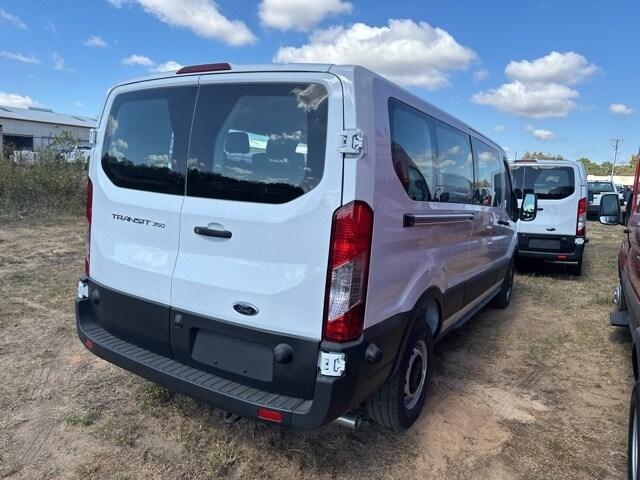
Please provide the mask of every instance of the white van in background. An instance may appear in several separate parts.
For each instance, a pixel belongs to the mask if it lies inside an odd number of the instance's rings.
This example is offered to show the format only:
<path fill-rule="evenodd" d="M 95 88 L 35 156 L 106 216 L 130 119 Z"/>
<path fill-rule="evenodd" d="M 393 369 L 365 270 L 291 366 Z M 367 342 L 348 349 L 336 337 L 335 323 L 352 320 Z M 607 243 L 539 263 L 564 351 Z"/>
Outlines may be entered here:
<path fill-rule="evenodd" d="M 586 234 L 587 214 L 587 175 L 583 164 L 566 160 L 546 161 L 525 160 L 510 164 L 512 173 L 514 190 L 520 203 L 524 193 L 532 191 L 538 196 L 538 213 L 535 221 L 518 223 L 519 257 L 570 264 L 574 274 L 581 275 L 584 246 L 587 242 Z"/>

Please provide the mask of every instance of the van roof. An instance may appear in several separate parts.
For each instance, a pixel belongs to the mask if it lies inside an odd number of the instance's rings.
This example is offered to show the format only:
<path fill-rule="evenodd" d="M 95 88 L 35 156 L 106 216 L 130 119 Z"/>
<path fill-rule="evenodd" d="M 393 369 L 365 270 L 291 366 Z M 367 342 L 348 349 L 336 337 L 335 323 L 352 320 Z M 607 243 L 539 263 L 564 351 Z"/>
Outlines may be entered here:
<path fill-rule="evenodd" d="M 329 72 L 334 65 L 330 64 L 298 63 L 291 63 L 287 64 L 230 64 L 231 70 L 224 70 L 212 71 L 189 74 L 184 74 L 184 76 L 191 75 L 196 76 L 235 73 L 264 72 Z M 176 74 L 176 70 L 172 70 L 148 75 L 127 80 L 119 83 L 117 86 L 166 78 L 173 78 Z"/>

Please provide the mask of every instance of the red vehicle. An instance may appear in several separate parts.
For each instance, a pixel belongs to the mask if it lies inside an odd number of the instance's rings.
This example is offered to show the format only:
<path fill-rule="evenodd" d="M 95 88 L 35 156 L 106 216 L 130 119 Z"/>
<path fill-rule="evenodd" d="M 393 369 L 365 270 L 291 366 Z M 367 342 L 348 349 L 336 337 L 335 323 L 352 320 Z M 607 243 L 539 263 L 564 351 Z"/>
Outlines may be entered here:
<path fill-rule="evenodd" d="M 640 468 L 640 362 L 640 238 L 640 168 L 636 169 L 632 196 L 625 206 L 628 212 L 624 221 L 621 215 L 618 193 L 608 193 L 602 195 L 599 208 L 599 221 L 606 225 L 613 225 L 626 224 L 618 258 L 618 266 L 620 283 L 614 290 L 613 299 L 618 308 L 610 316 L 610 321 L 613 326 L 628 327 L 633 340 L 632 360 L 635 384 L 631 398 L 629 421 L 628 454 L 628 478 L 634 480 L 638 479 Z"/>

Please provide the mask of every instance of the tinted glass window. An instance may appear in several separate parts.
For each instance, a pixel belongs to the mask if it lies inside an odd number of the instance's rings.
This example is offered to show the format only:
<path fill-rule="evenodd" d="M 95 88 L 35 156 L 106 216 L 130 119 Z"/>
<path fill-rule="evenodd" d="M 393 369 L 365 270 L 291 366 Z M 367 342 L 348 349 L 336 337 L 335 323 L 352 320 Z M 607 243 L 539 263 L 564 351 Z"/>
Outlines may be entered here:
<path fill-rule="evenodd" d="M 184 195 L 184 176 L 189 140 L 189 134 L 196 95 L 196 87 L 175 87 L 134 92 L 121 94 L 114 100 L 107 121 L 106 133 L 102 154 L 103 169 L 114 184 L 123 187 L 148 191 Z"/>
<path fill-rule="evenodd" d="M 323 175 L 326 139 L 328 94 L 323 86 L 316 84 L 223 84 L 202 86 L 199 94 L 194 123 L 188 164 L 187 195 L 201 197 L 265 203 L 285 203 L 310 191 L 319 183 Z"/>
<path fill-rule="evenodd" d="M 610 182 L 588 182 L 588 190 L 595 194 L 599 194 L 607 192 L 612 193 L 610 192 L 615 192 L 614 185 Z"/>
<path fill-rule="evenodd" d="M 503 185 L 502 172 L 503 162 L 499 153 L 497 150 L 474 138 L 472 140 L 473 149 L 476 165 L 476 180 L 473 198 L 475 204 L 486 206 L 500 206 L 502 201 L 502 183 Z"/>
<path fill-rule="evenodd" d="M 395 171 L 409 197 L 417 201 L 432 201 L 462 203 L 471 202 L 473 170 L 470 141 L 467 135 L 395 99 L 389 99 L 389 106 L 392 159 Z"/>
<path fill-rule="evenodd" d="M 437 178 L 437 172 L 435 168 L 433 143 L 432 138 L 432 122 L 430 118 L 416 110 L 392 99 L 389 104 L 390 116 L 392 159 L 395 171 L 410 198 L 417 201 L 433 201 Z"/>
<path fill-rule="evenodd" d="M 460 131 L 436 120 L 435 128 L 437 149 L 437 182 L 435 195 L 441 202 L 470 203 L 472 198 L 473 174 L 473 163 L 469 136 Z"/>
<path fill-rule="evenodd" d="M 548 200 L 561 199 L 571 196 L 575 190 L 575 186 L 574 169 L 570 167 L 534 166 L 517 166 L 512 169 L 514 189 L 518 198 L 522 198 L 523 192 L 532 191 L 537 194 L 538 199 Z"/>

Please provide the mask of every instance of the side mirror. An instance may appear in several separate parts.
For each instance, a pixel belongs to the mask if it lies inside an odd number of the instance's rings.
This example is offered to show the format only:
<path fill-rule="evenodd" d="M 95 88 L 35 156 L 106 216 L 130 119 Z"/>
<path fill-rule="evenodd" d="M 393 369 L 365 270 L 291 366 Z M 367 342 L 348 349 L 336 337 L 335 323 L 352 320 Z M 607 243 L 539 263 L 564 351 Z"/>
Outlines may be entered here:
<path fill-rule="evenodd" d="M 615 193 L 609 193 L 601 195 L 599 210 L 599 220 L 601 224 L 608 225 L 619 225 L 621 220 L 620 211 L 619 196 Z"/>
<path fill-rule="evenodd" d="M 97 130 L 95 129 L 90 129 L 89 134 L 89 142 L 88 140 L 89 145 L 94 146 L 95 146 L 97 137 Z"/>
<path fill-rule="evenodd" d="M 531 221 L 535 219 L 537 215 L 537 196 L 532 192 L 525 193 L 519 213 L 519 220 L 524 221 Z"/>

